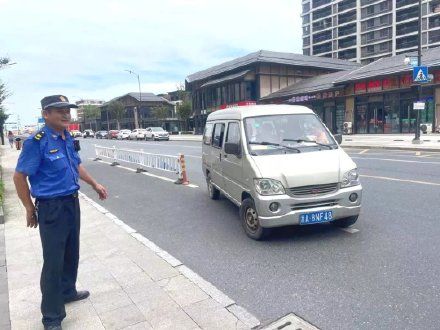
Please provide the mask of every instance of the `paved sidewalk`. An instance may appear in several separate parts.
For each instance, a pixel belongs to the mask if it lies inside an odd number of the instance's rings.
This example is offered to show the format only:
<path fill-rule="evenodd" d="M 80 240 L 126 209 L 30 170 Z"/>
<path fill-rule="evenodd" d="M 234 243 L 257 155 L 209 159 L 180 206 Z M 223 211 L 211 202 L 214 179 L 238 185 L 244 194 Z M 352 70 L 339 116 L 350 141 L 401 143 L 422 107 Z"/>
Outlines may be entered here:
<path fill-rule="evenodd" d="M 67 316 L 63 323 L 63 329 L 248 329 L 260 325 L 258 320 L 217 289 L 163 250 L 128 226 L 86 196 L 80 195 L 82 214 L 81 243 L 81 256 L 78 281 L 78 289 L 88 289 L 91 293 L 90 299 L 66 305 Z M 42 253 L 38 230 L 25 228 L 25 213 L 14 190 L 12 175 L 19 151 L 3 150 L 2 162 L 6 192 L 5 211 L 5 236 L 8 271 L 10 318 L 13 329 L 42 329 L 41 318 L 39 307 L 41 296 L 39 288 L 39 280 L 42 261 Z"/>
<path fill-rule="evenodd" d="M 9 299 L 7 278 L 6 255 L 5 248 L 4 229 L 4 225 L 0 223 L 0 329 L 6 330 L 10 330 L 9 309 L 9 303 L 8 305 Z"/>

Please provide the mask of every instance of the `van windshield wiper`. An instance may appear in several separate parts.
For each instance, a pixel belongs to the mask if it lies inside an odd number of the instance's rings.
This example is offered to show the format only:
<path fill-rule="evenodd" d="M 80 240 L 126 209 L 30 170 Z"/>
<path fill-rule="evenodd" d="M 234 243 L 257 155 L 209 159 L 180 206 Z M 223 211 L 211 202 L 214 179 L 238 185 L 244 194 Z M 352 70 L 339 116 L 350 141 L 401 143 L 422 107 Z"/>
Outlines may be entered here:
<path fill-rule="evenodd" d="M 302 152 L 300 150 L 300 149 L 293 147 L 288 146 L 283 144 L 279 144 L 265 141 L 258 142 L 256 141 L 252 141 L 248 143 L 250 144 L 259 145 L 275 146 L 280 147 L 291 150 L 295 151 L 298 153 Z"/>
<path fill-rule="evenodd" d="M 326 144 L 318 142 L 314 140 L 302 139 L 283 139 L 283 141 L 288 141 L 300 143 L 305 142 L 311 143 L 315 143 L 317 145 L 329 148 L 329 149 L 333 149 L 333 145 Z"/>

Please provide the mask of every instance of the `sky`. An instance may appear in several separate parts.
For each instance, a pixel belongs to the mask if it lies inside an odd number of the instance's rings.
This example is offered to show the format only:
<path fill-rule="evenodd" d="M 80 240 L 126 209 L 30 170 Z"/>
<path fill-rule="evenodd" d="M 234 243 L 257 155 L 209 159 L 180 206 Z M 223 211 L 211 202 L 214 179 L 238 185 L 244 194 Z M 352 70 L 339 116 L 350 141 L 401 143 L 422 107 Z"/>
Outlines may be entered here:
<path fill-rule="evenodd" d="M 298 53 L 302 53 L 301 0 L 129 0 L 62 0 L 0 0 L 0 57 L 8 57 L 16 64 L 0 70 L 0 78 L 13 95 L 4 102 L 12 122 L 19 116 L 22 125 L 35 123 L 40 113 L 40 101 L 45 95 L 64 94 L 73 102 L 83 99 L 101 99 L 106 101 L 129 92 L 138 92 L 137 78 L 124 70 L 132 70 L 140 75 L 142 92 L 163 93 L 175 90 L 191 74 L 221 63 L 262 49 L 266 50 Z"/>

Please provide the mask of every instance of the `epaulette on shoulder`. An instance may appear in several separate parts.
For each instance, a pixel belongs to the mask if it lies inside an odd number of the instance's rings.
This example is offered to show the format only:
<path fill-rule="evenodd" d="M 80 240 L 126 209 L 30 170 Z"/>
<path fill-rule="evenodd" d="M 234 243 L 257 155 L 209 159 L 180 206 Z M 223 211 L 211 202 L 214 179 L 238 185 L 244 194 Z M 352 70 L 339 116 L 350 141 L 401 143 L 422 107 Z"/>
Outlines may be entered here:
<path fill-rule="evenodd" d="M 40 131 L 36 133 L 34 137 L 34 138 L 36 141 L 40 141 L 43 136 L 44 138 L 45 133 L 44 131 Z"/>

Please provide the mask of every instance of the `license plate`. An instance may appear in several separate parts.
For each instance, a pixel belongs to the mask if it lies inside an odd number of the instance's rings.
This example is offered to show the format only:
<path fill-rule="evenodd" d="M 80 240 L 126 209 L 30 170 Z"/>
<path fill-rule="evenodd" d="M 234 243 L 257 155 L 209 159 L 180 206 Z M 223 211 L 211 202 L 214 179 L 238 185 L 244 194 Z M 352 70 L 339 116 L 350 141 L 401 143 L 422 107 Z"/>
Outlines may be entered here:
<path fill-rule="evenodd" d="M 332 211 L 320 211 L 318 212 L 314 212 L 301 214 L 300 217 L 300 225 L 304 225 L 329 222 L 333 220 Z"/>

